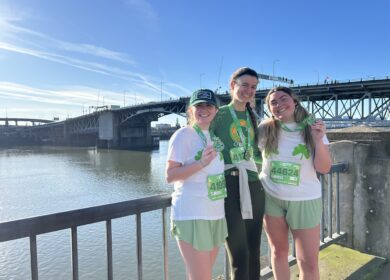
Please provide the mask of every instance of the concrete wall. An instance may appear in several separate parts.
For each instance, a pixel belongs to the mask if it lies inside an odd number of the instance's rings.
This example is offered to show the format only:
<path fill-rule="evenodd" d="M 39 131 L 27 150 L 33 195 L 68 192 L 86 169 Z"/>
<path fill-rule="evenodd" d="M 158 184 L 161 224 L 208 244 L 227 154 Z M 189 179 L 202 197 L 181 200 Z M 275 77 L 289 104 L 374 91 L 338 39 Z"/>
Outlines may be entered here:
<path fill-rule="evenodd" d="M 349 165 L 349 172 L 340 175 L 340 197 L 341 229 L 348 233 L 347 245 L 358 250 L 381 256 L 381 257 L 390 258 L 390 157 L 387 140 L 381 141 L 374 140 L 370 141 L 365 140 L 364 143 L 349 141 L 340 141 L 331 143 L 330 147 L 334 163 L 341 162 L 347 162 Z"/>

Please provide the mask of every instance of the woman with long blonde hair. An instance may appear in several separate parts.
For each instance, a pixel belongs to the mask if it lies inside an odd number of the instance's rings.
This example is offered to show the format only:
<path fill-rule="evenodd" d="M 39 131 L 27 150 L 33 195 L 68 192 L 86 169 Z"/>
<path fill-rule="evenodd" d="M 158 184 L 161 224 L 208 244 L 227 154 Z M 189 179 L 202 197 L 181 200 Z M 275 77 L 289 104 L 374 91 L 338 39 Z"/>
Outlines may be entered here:
<path fill-rule="evenodd" d="M 316 173 L 328 173 L 332 164 L 328 147 L 329 142 L 325 134 L 326 130 L 324 123 L 320 120 L 315 120 L 301 104 L 296 94 L 290 89 L 286 87 L 276 87 L 269 91 L 265 100 L 272 117 L 262 122 L 259 127 L 259 147 L 262 153 L 262 169 L 259 176 L 263 184 L 266 194 L 264 225 L 271 249 L 271 259 L 274 277 L 278 280 L 290 279 L 290 273 L 288 261 L 289 248 L 288 233 L 291 229 L 295 244 L 297 262 L 299 269 L 299 279 L 319 280 L 319 267 L 318 263 L 320 222 L 322 213 L 321 185 Z"/>

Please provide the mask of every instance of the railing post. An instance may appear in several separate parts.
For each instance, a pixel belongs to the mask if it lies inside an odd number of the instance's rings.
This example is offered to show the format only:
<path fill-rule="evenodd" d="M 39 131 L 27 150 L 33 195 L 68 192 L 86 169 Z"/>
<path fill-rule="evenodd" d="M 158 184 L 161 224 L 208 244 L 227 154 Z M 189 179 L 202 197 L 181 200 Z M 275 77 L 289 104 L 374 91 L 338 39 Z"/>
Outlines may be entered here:
<path fill-rule="evenodd" d="M 138 280 L 142 280 L 143 279 L 143 275 L 142 270 L 143 272 L 142 265 L 142 240 L 141 221 L 141 215 L 142 214 L 138 213 L 136 215 L 136 229 L 137 235 L 136 233 L 137 241 L 137 258 L 138 276 Z"/>
<path fill-rule="evenodd" d="M 112 280 L 113 278 L 113 272 L 112 245 L 112 225 L 111 220 L 106 220 L 106 234 L 107 252 L 107 274 L 108 272 L 107 278 L 108 280 Z"/>
<path fill-rule="evenodd" d="M 325 228 L 325 220 L 324 215 L 325 215 L 324 211 L 322 211 L 320 227 L 320 240 L 323 244 L 325 240 L 325 232 L 324 234 Z M 322 197 L 322 207 L 324 210 L 324 197 L 325 193 L 324 186 L 324 175 L 321 174 L 320 177 Z"/>
<path fill-rule="evenodd" d="M 73 280 L 77 280 L 79 279 L 78 270 L 78 252 L 77 233 L 77 227 L 74 226 L 72 227 L 71 228 L 72 249 L 72 266 Z"/>
<path fill-rule="evenodd" d="M 340 173 L 339 170 L 336 174 L 336 222 L 337 220 L 336 226 L 336 230 L 338 235 L 340 235 L 340 186 L 339 177 Z"/>
<path fill-rule="evenodd" d="M 167 238 L 166 219 L 166 209 L 168 209 L 164 207 L 162 210 L 162 226 L 163 244 L 163 250 L 164 268 L 164 280 L 168 280 L 169 279 L 168 266 L 168 245 Z"/>
<path fill-rule="evenodd" d="M 332 173 L 329 173 L 328 176 L 328 231 L 328 237 L 332 239 L 333 231 L 332 209 L 333 205 L 333 186 L 332 177 Z"/>
<path fill-rule="evenodd" d="M 30 238 L 30 255 L 31 261 L 30 259 L 31 265 L 31 276 L 32 280 L 38 280 L 38 274 L 37 255 L 37 248 L 36 235 L 31 235 Z"/>

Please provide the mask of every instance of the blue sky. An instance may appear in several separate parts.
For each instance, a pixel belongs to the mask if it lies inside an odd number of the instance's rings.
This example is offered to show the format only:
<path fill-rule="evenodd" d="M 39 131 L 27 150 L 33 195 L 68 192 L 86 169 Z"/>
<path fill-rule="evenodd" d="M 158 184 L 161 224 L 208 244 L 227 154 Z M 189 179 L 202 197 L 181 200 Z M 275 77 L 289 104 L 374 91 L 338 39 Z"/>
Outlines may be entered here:
<path fill-rule="evenodd" d="M 298 84 L 322 82 L 327 78 L 334 80 L 344 80 L 388 76 L 390 71 L 390 24 L 388 18 L 390 1 L 334 1 L 285 1 L 155 0 L 0 0 L 0 117 L 28 117 L 45 119 L 75 117 L 87 112 L 90 106 L 113 105 L 125 105 L 187 96 L 200 87 L 227 90 L 230 73 L 240 66 L 249 66 L 262 73 L 286 77 Z M 273 83 L 262 80 L 259 88 L 270 87 Z M 176 117 L 164 117 L 161 122 L 174 122 Z"/>

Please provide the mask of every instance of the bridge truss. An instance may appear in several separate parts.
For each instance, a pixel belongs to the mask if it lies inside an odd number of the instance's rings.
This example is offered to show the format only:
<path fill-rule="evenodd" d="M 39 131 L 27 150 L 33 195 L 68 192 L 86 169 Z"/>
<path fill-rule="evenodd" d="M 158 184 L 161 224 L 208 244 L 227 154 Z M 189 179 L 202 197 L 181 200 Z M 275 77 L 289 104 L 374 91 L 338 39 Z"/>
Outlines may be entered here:
<path fill-rule="evenodd" d="M 388 77 L 384 79 L 379 79 L 352 81 L 340 83 L 332 83 L 312 85 L 302 85 L 291 88 L 300 98 L 304 107 L 318 118 L 324 119 L 327 124 L 339 123 L 374 123 L 378 126 L 390 126 L 390 80 Z M 149 125 L 150 121 L 157 120 L 164 115 L 175 114 L 186 117 L 186 107 L 189 97 L 182 97 L 177 100 L 173 100 L 160 102 L 152 102 L 111 110 L 105 110 L 112 112 L 117 118 L 119 127 L 131 126 L 134 123 L 145 124 Z M 70 134 L 87 134 L 98 132 L 99 128 L 99 115 L 106 111 L 99 111 L 93 113 L 65 120 L 66 121 L 48 123 L 29 127 L 30 131 L 51 130 L 55 129 L 59 132 L 62 128 Z M 269 90 L 259 90 L 256 94 L 256 110 L 261 118 L 271 116 L 264 101 L 266 95 Z M 217 96 L 222 104 L 226 104 L 230 102 L 230 94 L 222 94 Z"/>
<path fill-rule="evenodd" d="M 300 86 L 291 88 L 299 97 L 304 107 L 311 113 L 327 122 L 338 121 L 371 122 L 373 121 L 386 123 L 390 121 L 390 78 L 378 80 L 371 80 L 340 83 Z M 264 100 L 268 90 L 257 91 L 256 101 L 258 105 L 257 109 L 261 117 L 268 117 L 270 114 Z"/>
<path fill-rule="evenodd" d="M 187 98 L 181 98 L 177 100 L 158 102 L 151 102 L 144 104 L 128 107 L 116 110 L 115 112 L 120 114 L 119 118 L 121 127 L 122 126 L 126 125 L 135 118 L 138 118 L 142 116 L 148 115 L 148 119 L 154 120 L 158 120 L 158 118 L 165 116 L 163 115 L 176 114 L 185 117 L 186 115 L 186 110 Z"/>

